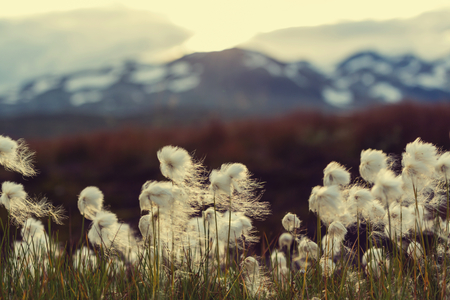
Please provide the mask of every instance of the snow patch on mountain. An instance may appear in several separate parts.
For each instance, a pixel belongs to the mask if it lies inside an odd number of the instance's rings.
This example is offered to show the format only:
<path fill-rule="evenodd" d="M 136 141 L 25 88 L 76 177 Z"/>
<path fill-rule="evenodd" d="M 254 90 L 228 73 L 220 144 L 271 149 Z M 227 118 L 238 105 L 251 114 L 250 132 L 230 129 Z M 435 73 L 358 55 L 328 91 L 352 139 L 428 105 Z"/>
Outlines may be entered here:
<path fill-rule="evenodd" d="M 150 67 L 140 68 L 136 70 L 135 71 L 131 76 L 130 81 L 134 82 L 135 83 L 147 85 L 156 83 L 162 81 L 168 74 L 168 70 L 166 67 L 162 66 L 158 66 L 154 67 Z"/>
<path fill-rule="evenodd" d="M 70 78 L 66 83 L 65 86 L 66 91 L 71 92 L 76 92 L 81 90 L 100 89 L 104 89 L 110 86 L 118 81 L 118 75 L 114 72 L 110 72 L 103 74 L 93 74 L 82 76 L 78 76 Z"/>
<path fill-rule="evenodd" d="M 338 107 L 344 107 L 352 103 L 353 101 L 353 95 L 351 91 L 347 90 L 339 90 L 327 87 L 322 91 L 322 95 L 324 100 L 331 105 Z"/>
<path fill-rule="evenodd" d="M 100 102 L 102 99 L 102 93 L 99 91 L 93 90 L 91 91 L 83 91 L 77 92 L 71 95 L 70 102 L 73 106 L 80 106 L 87 103 L 91 103 Z"/>
<path fill-rule="evenodd" d="M 200 84 L 201 80 L 199 76 L 195 74 L 191 75 L 183 78 L 177 79 L 171 81 L 168 87 L 169 90 L 175 93 L 178 93 L 187 91 L 192 89 L 196 87 Z"/>
<path fill-rule="evenodd" d="M 272 61 L 267 57 L 261 54 L 253 52 L 246 52 L 243 62 L 244 66 L 251 69 L 262 68 L 268 71 L 268 73 L 272 75 L 273 76 L 282 76 L 283 74 L 283 68 L 278 64 L 273 61 Z"/>
<path fill-rule="evenodd" d="M 400 91 L 400 90 L 385 82 L 380 82 L 371 87 L 368 94 L 375 98 L 380 98 L 384 100 L 388 103 L 396 103 L 402 100 L 403 95 Z"/>

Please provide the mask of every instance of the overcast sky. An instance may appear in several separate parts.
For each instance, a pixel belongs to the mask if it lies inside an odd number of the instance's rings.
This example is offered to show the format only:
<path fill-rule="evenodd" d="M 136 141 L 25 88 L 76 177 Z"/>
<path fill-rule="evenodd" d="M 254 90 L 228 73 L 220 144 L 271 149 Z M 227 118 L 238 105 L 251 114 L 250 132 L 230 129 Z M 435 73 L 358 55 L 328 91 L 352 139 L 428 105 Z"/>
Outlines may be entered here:
<path fill-rule="evenodd" d="M 272 0 L 166 0 L 129 0 L 125 1 L 91 0 L 63 1 L 57 0 L 14 0 L 0 8 L 0 17 L 15 18 L 57 11 L 65 11 L 83 8 L 92 8 L 112 6 L 120 6 L 159 13 L 165 16 L 172 22 L 193 32 L 192 37 L 186 42 L 185 47 L 192 51 L 211 51 L 229 48 L 246 41 L 258 33 L 271 31 L 283 28 L 305 26 L 314 26 L 347 21 L 376 20 L 383 20 L 413 17 L 425 12 L 450 6 L 450 1 L 436 0 L 417 1 L 405 0 Z"/>
<path fill-rule="evenodd" d="M 357 51 L 364 50 L 375 50 L 385 54 L 416 54 L 426 59 L 433 59 L 450 54 L 450 0 L 444 1 L 379 0 L 375 1 L 357 0 L 276 0 L 272 1 L 256 0 L 156 0 L 113 2 L 105 0 L 85 0 L 71 1 L 49 0 L 15 0 L 0 8 L 0 89 L 43 74 L 57 74 L 97 67 L 129 59 L 151 62 L 169 61 L 186 54 L 198 51 L 217 51 L 237 46 L 262 52 L 282 61 L 308 60 L 322 68 L 329 67 Z"/>

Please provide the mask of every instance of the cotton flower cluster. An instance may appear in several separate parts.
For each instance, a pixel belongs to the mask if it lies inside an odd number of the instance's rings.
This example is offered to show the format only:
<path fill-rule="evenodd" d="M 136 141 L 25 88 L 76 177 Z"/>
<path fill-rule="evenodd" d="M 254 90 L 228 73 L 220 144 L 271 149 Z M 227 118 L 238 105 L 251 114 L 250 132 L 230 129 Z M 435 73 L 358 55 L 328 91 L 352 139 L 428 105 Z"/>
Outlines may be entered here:
<path fill-rule="evenodd" d="M 166 145 L 157 154 L 162 175 L 169 181 L 148 181 L 143 184 L 138 200 L 142 215 L 139 222 L 140 237 L 136 236 L 130 226 L 119 221 L 116 215 L 104 209 L 104 195 L 97 187 L 91 186 L 84 189 L 78 197 L 78 208 L 84 217 L 92 221 L 88 234 L 90 243 L 104 250 L 109 258 L 118 257 L 126 263 L 132 263 L 150 258 L 147 268 L 151 268 L 155 264 L 168 263 L 182 270 L 188 260 L 191 267 L 200 268 L 204 263 L 205 257 L 212 261 L 208 265 L 213 268 L 229 262 L 231 252 L 240 251 L 257 241 L 252 223 L 253 218 L 263 219 L 269 212 L 268 204 L 260 201 L 260 197 L 257 193 L 260 186 L 251 176 L 245 165 L 239 163 L 223 164 L 220 170 L 213 170 L 208 177 L 202 165 L 194 160 L 185 149 Z M 90 251 L 78 252 L 79 257 L 84 257 L 90 262 L 93 258 Z M 256 293 L 256 285 L 252 285 L 250 293 Z"/>
<path fill-rule="evenodd" d="M 320 261 L 321 269 L 335 270 L 331 262 L 336 262 L 336 254 L 340 254 L 343 248 L 346 252 L 345 237 L 348 229 L 364 224 L 366 228 L 370 229 L 373 242 L 381 242 L 374 237 L 391 240 L 406 252 L 409 257 L 415 260 L 424 259 L 423 241 L 416 240 L 416 236 L 424 234 L 432 234 L 447 242 L 449 235 L 449 221 L 442 218 L 442 212 L 446 211 L 448 206 L 447 189 L 450 172 L 450 156 L 448 152 L 440 153 L 434 145 L 424 142 L 419 138 L 406 145 L 401 162 L 402 169 L 400 173 L 391 167 L 396 164 L 392 160 L 388 163 L 388 156 L 380 150 L 367 149 L 361 152 L 360 175 L 365 182 L 359 180 L 352 184 L 349 172 L 341 165 L 335 162 L 330 163 L 324 170 L 323 186 L 317 186 L 313 188 L 309 199 L 309 209 L 318 215 L 327 228 L 327 233 L 321 240 L 323 256 Z M 384 248 L 376 248 L 366 251 L 362 259 L 362 264 L 365 268 L 367 273 L 379 277 L 389 264 Z"/>

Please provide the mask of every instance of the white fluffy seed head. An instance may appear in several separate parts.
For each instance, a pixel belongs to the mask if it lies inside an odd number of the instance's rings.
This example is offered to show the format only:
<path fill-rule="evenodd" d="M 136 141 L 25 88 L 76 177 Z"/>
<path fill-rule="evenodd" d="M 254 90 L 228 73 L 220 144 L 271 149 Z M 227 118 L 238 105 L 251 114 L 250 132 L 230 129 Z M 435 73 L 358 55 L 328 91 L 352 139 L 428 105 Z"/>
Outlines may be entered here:
<path fill-rule="evenodd" d="M 417 138 L 414 142 L 410 143 L 408 143 L 405 149 L 405 152 L 411 156 L 416 160 L 425 163 L 426 165 L 433 166 L 434 168 L 436 161 L 436 155 L 437 151 L 436 147 L 432 144 L 423 142 L 420 138 Z"/>
<path fill-rule="evenodd" d="M 387 168 L 387 157 L 385 153 L 380 150 L 367 149 L 361 152 L 361 159 L 359 169 L 361 177 L 368 182 L 372 183 L 374 182 L 379 171 L 383 169 Z"/>
<path fill-rule="evenodd" d="M 165 146 L 157 152 L 157 156 L 160 163 L 160 169 L 162 174 L 167 178 L 172 180 L 176 182 L 181 182 L 186 179 L 191 171 L 192 173 L 193 165 L 192 159 L 188 152 L 184 149 L 179 147 L 169 146 Z"/>
<path fill-rule="evenodd" d="M 299 253 L 301 257 L 301 258 L 305 258 L 317 260 L 319 251 L 318 253 L 319 248 L 317 244 L 309 239 L 307 238 L 303 238 L 300 242 L 298 248 Z"/>
<path fill-rule="evenodd" d="M 246 276 L 258 276 L 259 274 L 259 264 L 257 260 L 255 258 L 251 257 L 246 257 L 243 262 L 243 271 Z"/>
<path fill-rule="evenodd" d="M 285 256 L 284 253 L 276 250 L 274 250 L 271 255 L 271 259 L 272 265 L 275 269 L 276 267 L 280 268 L 288 266 L 287 265 L 287 261 Z"/>
<path fill-rule="evenodd" d="M 396 177 L 394 173 L 390 170 L 386 169 L 381 169 L 376 178 L 375 183 L 371 190 L 373 197 L 381 201 L 381 203 L 387 206 L 398 199 L 403 195 L 402 186 L 403 182 L 401 177 Z"/>
<path fill-rule="evenodd" d="M 349 184 L 350 180 L 350 174 L 343 166 L 336 162 L 330 162 L 324 170 L 324 176 L 323 180 L 324 186 L 341 185 L 345 185 Z"/>
<path fill-rule="evenodd" d="M 330 258 L 332 258 L 337 255 L 340 254 L 343 240 L 339 237 L 336 237 L 328 234 L 328 235 L 323 236 L 322 241 L 322 249 L 324 253 L 324 255 Z"/>
<path fill-rule="evenodd" d="M 223 193 L 231 197 L 232 191 L 231 187 L 232 185 L 231 177 L 229 175 L 218 170 L 213 170 L 210 174 L 210 190 L 215 193 Z"/>
<path fill-rule="evenodd" d="M 152 210 L 152 203 L 158 206 L 160 210 L 164 211 L 171 208 L 174 203 L 175 199 L 173 192 L 173 185 L 169 182 L 158 182 L 154 181 L 149 183 L 147 187 L 140 193 L 139 199 L 141 211 L 146 210 Z"/>
<path fill-rule="evenodd" d="M 318 212 L 321 214 L 329 212 L 333 214 L 336 214 L 343 204 L 340 192 L 339 187 L 335 185 L 332 186 L 318 187 L 313 188 L 313 190 L 309 199 L 309 206 L 310 210 L 314 212 Z"/>
<path fill-rule="evenodd" d="M 93 220 L 98 212 L 100 212 L 103 208 L 104 195 L 99 188 L 94 186 L 90 186 L 83 189 L 79 196 L 78 201 L 78 207 L 80 211 L 81 215 L 85 216 L 86 219 Z"/>
<path fill-rule="evenodd" d="M 450 152 L 446 152 L 442 154 L 441 154 L 438 159 L 436 165 L 436 172 L 449 180 L 450 178 Z"/>
<path fill-rule="evenodd" d="M 146 240 L 147 240 L 152 236 L 153 232 L 153 216 L 150 212 L 150 214 L 145 215 L 140 218 L 139 224 L 138 226 L 141 233 L 145 241 Z"/>
<path fill-rule="evenodd" d="M 11 202 L 17 201 L 22 202 L 27 198 L 27 194 L 24 190 L 23 185 L 12 182 L 7 181 L 2 183 L 2 191 L 0 199 L 0 204 L 4 205 L 7 210 L 10 210 L 11 206 Z"/>
<path fill-rule="evenodd" d="M 283 218 L 282 220 L 282 224 L 285 230 L 291 232 L 295 230 L 296 229 L 300 228 L 301 222 L 297 215 L 291 213 L 287 213 Z"/>
<path fill-rule="evenodd" d="M 367 189 L 357 186 L 353 186 L 350 190 L 348 200 L 346 204 L 347 209 L 351 214 L 356 216 L 358 214 L 362 212 L 362 210 L 366 208 L 373 200 L 374 199 L 372 193 Z"/>
<path fill-rule="evenodd" d="M 369 203 L 363 210 L 363 217 L 367 220 L 374 225 L 380 225 L 386 213 L 384 206 L 378 201 L 374 200 Z"/>
<path fill-rule="evenodd" d="M 334 262 L 330 259 L 326 257 L 322 257 L 319 262 L 320 266 L 322 270 L 323 275 L 328 277 L 334 273 L 336 266 Z"/>
<path fill-rule="evenodd" d="M 424 257 L 424 252 L 422 247 L 421 244 L 415 241 L 412 241 L 408 246 L 407 251 L 407 255 L 413 259 L 416 260 L 422 260 Z"/>
<path fill-rule="evenodd" d="M 373 261 L 378 264 L 378 263 L 383 261 L 387 258 L 386 257 L 382 248 L 369 248 L 364 254 L 362 258 L 362 263 L 365 267 L 369 261 Z"/>
<path fill-rule="evenodd" d="M 290 233 L 284 233 L 280 235 L 279 240 L 279 244 L 281 248 L 285 247 L 285 246 L 289 248 L 290 247 L 292 243 L 294 238 L 293 237 Z"/>
<path fill-rule="evenodd" d="M 24 141 L 22 140 L 15 141 L 8 137 L 0 135 L 0 165 L 4 166 L 6 170 L 14 171 L 20 173 L 25 176 L 33 176 L 37 173 L 33 166 L 33 162 L 34 152 L 30 151 Z"/>
<path fill-rule="evenodd" d="M 34 243 L 42 238 L 45 234 L 44 226 L 40 220 L 37 220 L 33 218 L 28 218 L 23 225 L 21 232 L 23 240 L 29 243 L 33 242 Z"/>
<path fill-rule="evenodd" d="M 92 226 L 88 233 L 88 237 L 89 241 L 93 244 L 99 245 L 104 244 L 108 249 L 111 245 L 111 241 L 108 236 L 108 233 L 112 232 L 112 229 L 117 226 L 118 221 L 117 216 L 113 213 L 105 211 L 98 212 L 93 220 Z"/>
<path fill-rule="evenodd" d="M 339 221 L 335 221 L 331 223 L 328 228 L 328 233 L 329 235 L 339 239 L 344 239 L 346 234 L 347 234 L 347 230 L 344 225 L 340 222 Z"/>
<path fill-rule="evenodd" d="M 237 192 L 241 192 L 242 188 L 240 183 L 245 181 L 249 177 L 249 173 L 247 167 L 244 165 L 240 163 L 234 163 L 230 164 L 223 164 L 221 167 L 220 172 L 230 177 L 232 186 Z"/>
<path fill-rule="evenodd" d="M 14 156 L 18 147 L 18 143 L 10 138 L 5 136 L 0 135 L 0 157 L 7 157 Z"/>

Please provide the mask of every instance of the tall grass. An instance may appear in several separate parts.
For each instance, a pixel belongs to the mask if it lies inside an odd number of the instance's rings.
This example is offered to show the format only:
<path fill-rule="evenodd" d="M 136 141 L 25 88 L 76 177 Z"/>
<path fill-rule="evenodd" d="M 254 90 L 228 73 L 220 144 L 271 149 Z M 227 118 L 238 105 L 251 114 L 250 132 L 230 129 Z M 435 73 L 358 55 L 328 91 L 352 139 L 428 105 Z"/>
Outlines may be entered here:
<path fill-rule="evenodd" d="M 405 147 L 400 170 L 394 160 L 382 152 L 369 149 L 361 152 L 360 177 L 353 181 L 345 167 L 333 161 L 324 170 L 323 186 L 314 187 L 309 198 L 310 210 L 318 216 L 316 232 L 306 232 L 296 214 L 288 213 L 280 222 L 285 231 L 277 241 L 267 241 L 263 232 L 261 239 L 252 222 L 266 218 L 270 212 L 267 203 L 261 201 L 261 184 L 252 178 L 246 167 L 240 163 L 225 164 L 219 169 L 207 172 L 204 166 L 183 149 L 170 146 L 162 148 L 157 155 L 162 173 L 168 181 L 148 181 L 143 184 L 138 200 L 142 215 L 138 234 L 127 224 L 120 222 L 115 214 L 104 208 L 106 201 L 100 189 L 90 186 L 79 193 L 78 207 L 90 228 L 83 232 L 76 248 L 69 247 L 52 230 L 52 222 L 62 222 L 62 211 L 45 200 L 33 199 L 26 194 L 23 186 L 9 182 L 3 183 L 0 202 L 7 210 L 9 218 L 0 220 L 2 235 L 0 243 L 0 298 L 6 299 L 325 299 L 450 299 L 449 201 L 450 154 L 418 139 Z M 21 171 L 13 164 L 26 163 L 24 176 L 32 175 L 30 153 L 25 151 L 23 142 L 19 153 L 13 140 L 0 136 L 0 163 L 7 161 L 8 170 Z M 254 245 L 260 242 L 270 246 L 261 253 L 255 253 Z M 26 161 L 20 159 L 26 152 Z"/>

